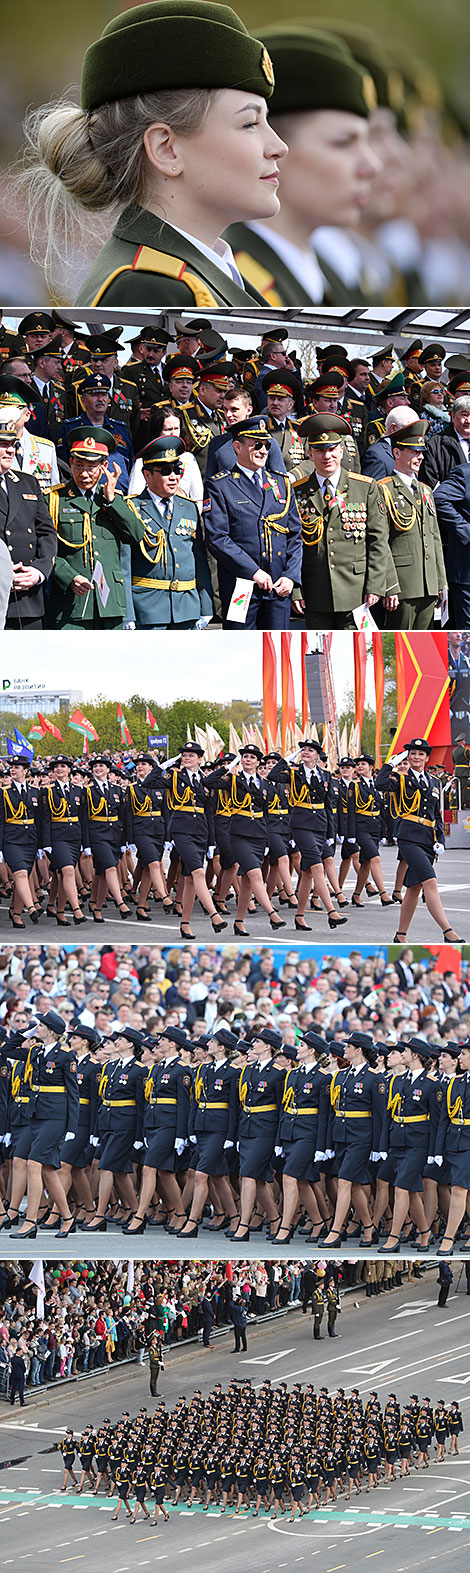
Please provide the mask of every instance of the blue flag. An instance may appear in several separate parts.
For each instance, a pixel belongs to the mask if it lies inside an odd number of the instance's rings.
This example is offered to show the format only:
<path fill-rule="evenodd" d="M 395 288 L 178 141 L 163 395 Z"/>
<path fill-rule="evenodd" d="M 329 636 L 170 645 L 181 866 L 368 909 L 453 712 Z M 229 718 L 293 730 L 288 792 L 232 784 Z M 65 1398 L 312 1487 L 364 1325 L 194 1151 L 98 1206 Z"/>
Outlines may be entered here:
<path fill-rule="evenodd" d="M 34 756 L 34 746 L 29 739 L 25 738 L 17 728 L 14 728 L 14 733 L 15 743 L 7 738 L 7 751 L 10 756 L 24 753 L 28 755 L 31 760 Z"/>

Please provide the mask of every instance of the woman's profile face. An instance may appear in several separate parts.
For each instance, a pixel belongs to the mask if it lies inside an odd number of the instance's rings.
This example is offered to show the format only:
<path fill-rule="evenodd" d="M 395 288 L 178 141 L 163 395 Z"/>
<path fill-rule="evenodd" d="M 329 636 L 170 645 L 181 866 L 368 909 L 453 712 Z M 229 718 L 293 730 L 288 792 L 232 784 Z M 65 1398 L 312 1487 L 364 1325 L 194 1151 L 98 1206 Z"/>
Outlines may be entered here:
<path fill-rule="evenodd" d="M 292 134 L 289 140 L 289 157 L 282 170 L 281 205 L 284 200 L 314 226 L 324 223 L 348 225 L 356 223 L 367 201 L 372 180 L 380 164 L 370 142 L 367 122 L 358 115 L 338 110 L 303 111 L 292 117 Z"/>
<path fill-rule="evenodd" d="M 171 144 L 175 150 L 175 179 L 171 180 L 172 170 L 166 167 L 163 195 L 166 216 L 171 223 L 172 186 L 176 187 L 175 195 L 180 197 L 183 184 L 185 199 L 205 216 L 211 213 L 217 218 L 216 229 L 218 234 L 234 219 L 266 218 L 274 216 L 279 211 L 278 186 L 278 164 L 287 152 L 286 145 L 268 124 L 266 102 L 259 94 L 224 88 L 217 95 L 199 131 L 188 137 L 173 135 Z M 152 129 L 146 136 L 147 153 L 152 163 Z M 176 165 L 181 166 L 180 173 L 176 174 Z"/>

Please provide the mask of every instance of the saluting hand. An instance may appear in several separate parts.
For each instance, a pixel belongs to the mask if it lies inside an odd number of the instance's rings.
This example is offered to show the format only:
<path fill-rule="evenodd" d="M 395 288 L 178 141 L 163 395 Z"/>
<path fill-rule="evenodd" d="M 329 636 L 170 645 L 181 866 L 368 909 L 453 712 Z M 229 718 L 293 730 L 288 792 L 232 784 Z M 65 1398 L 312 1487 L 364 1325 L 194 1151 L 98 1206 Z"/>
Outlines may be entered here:
<path fill-rule="evenodd" d="M 120 475 L 120 467 L 114 462 L 111 469 L 105 467 L 103 473 L 103 479 L 106 477 L 103 488 L 104 497 L 107 502 L 111 502 L 114 498 L 116 488 Z"/>

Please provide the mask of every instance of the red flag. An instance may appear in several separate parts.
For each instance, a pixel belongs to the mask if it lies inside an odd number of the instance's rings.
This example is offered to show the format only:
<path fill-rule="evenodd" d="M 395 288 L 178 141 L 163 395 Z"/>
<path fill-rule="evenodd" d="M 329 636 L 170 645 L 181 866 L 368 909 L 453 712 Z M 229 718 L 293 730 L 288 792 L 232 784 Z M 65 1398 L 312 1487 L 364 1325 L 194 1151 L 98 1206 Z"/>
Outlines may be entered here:
<path fill-rule="evenodd" d="M 120 704 L 117 702 L 117 717 L 121 731 L 121 744 L 125 743 L 128 745 L 132 746 L 132 738 L 129 730 Z"/>
<path fill-rule="evenodd" d="M 381 733 L 384 698 L 384 665 L 382 633 L 372 633 L 372 640 L 375 684 L 376 712 L 375 751 L 375 760 L 376 768 L 380 768 L 382 763 L 381 744 Z"/>
<path fill-rule="evenodd" d="M 398 723 L 396 732 L 391 744 L 388 757 L 403 749 L 414 735 L 423 738 L 436 747 L 451 744 L 448 660 L 448 641 L 446 633 L 439 631 L 395 633 L 395 644 L 397 675 L 397 703 Z"/>
<path fill-rule="evenodd" d="M 273 744 L 275 746 L 277 730 L 277 664 L 276 653 L 273 639 L 271 633 L 263 633 L 263 731 L 266 749 L 270 749 L 269 733 Z"/>
<path fill-rule="evenodd" d="M 39 720 L 43 729 L 42 734 L 43 737 L 49 734 L 59 741 L 63 742 L 63 738 L 58 728 L 56 727 L 50 722 L 39 712 L 37 712 Z"/>
<path fill-rule="evenodd" d="M 282 702 L 281 724 L 282 734 L 282 751 L 285 752 L 288 727 L 292 729 L 292 735 L 294 735 L 295 721 L 295 695 L 291 659 L 291 643 L 292 637 L 291 633 L 281 632 Z"/>
<path fill-rule="evenodd" d="M 83 741 L 83 747 L 82 751 L 83 755 L 88 756 L 89 754 L 89 747 L 88 740 L 86 734 L 84 734 Z"/>
<path fill-rule="evenodd" d="M 76 709 L 71 716 L 69 722 L 69 727 L 80 732 L 90 740 L 99 741 L 99 735 L 96 731 L 93 725 L 79 709 Z"/>
<path fill-rule="evenodd" d="M 151 732 L 158 731 L 158 724 L 148 706 L 146 706 L 146 726 Z"/>
<path fill-rule="evenodd" d="M 302 674 L 302 728 L 305 735 L 309 719 L 309 708 L 306 675 L 306 665 L 305 663 L 309 648 L 308 641 L 308 634 L 305 632 L 301 632 L 301 652 Z"/>
<path fill-rule="evenodd" d="M 366 645 L 366 637 L 364 633 L 356 632 L 353 634 L 354 644 L 355 697 L 355 723 L 359 729 L 359 735 L 362 731 L 365 703 L 366 665 L 367 656 Z"/>

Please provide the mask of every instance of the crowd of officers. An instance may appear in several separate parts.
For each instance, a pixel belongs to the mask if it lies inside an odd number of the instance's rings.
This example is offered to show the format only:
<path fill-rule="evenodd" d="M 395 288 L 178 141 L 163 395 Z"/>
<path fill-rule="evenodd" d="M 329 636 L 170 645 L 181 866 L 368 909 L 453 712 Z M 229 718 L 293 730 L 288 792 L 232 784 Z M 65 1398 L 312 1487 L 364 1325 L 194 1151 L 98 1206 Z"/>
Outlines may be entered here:
<path fill-rule="evenodd" d="M 65 908 L 70 908 L 75 926 L 86 922 L 85 902 L 95 923 L 103 923 L 103 904 L 110 899 L 124 921 L 135 903 L 138 921 L 151 922 L 149 895 L 161 902 L 163 913 L 179 916 L 182 939 L 195 938 L 190 922 L 196 898 L 217 934 L 227 929 L 229 895 L 237 894 L 236 936 L 248 938 L 245 915 L 262 908 L 274 932 L 287 924 L 272 900 L 293 911 L 296 931 L 310 932 L 305 909 L 325 910 L 330 930 L 347 923 L 344 884 L 352 865 L 356 878 L 352 906 L 363 907 L 363 893 L 378 894 L 382 907 L 398 905 L 400 914 L 396 940 L 405 940 L 421 891 L 431 916 L 447 940 L 460 942 L 441 903 L 435 871 L 436 860 L 445 849 L 441 777 L 428 769 L 431 748 L 425 739 L 413 738 L 405 750 L 375 773 L 373 756 L 341 757 L 335 776 L 326 767 L 326 755 L 317 741 L 306 738 L 287 760 L 276 751 L 265 756 L 251 743 L 206 765 L 201 745 L 189 740 L 177 757 L 161 765 L 150 752 L 119 762 L 108 754 L 93 756 L 86 766 L 59 754 L 44 767 L 19 753 L 0 768 L 0 880 L 3 891 L 12 894 L 9 916 L 14 929 L 24 929 L 23 909 L 35 925 L 44 913 L 61 927 L 70 926 Z M 392 894 L 385 889 L 379 844 L 397 842 L 398 860 Z M 335 861 L 336 845 L 341 853 L 338 870 Z"/>
<path fill-rule="evenodd" d="M 425 629 L 431 627 L 448 588 L 450 626 L 470 627 L 470 569 L 467 543 L 469 498 L 470 360 L 462 352 L 449 356 L 440 342 L 384 343 L 369 357 L 351 356 L 351 347 L 331 343 L 316 347 L 316 374 L 305 373 L 282 324 L 265 331 L 258 348 L 231 347 L 202 317 L 175 325 L 173 352 L 170 333 L 155 320 L 141 328 L 130 344 L 130 358 L 122 365 L 121 329 L 86 333 L 59 313 L 29 312 L 13 331 L 0 327 L 0 470 L 4 480 L 0 527 L 14 573 L 6 620 L 9 626 L 66 628 L 205 627 L 213 619 L 236 628 L 231 599 L 240 578 L 252 586 L 244 627 L 285 628 L 301 614 L 310 628 L 354 628 L 353 610 L 367 603 L 380 627 Z"/>
<path fill-rule="evenodd" d="M 275 1387 L 265 1378 L 257 1393 L 250 1380 L 231 1380 L 225 1392 L 218 1382 L 205 1400 L 198 1389 L 189 1402 L 183 1394 L 169 1412 L 162 1399 L 151 1417 L 144 1406 L 133 1421 L 127 1412 L 115 1426 L 106 1418 L 95 1431 L 90 1422 L 78 1439 L 69 1427 L 59 1445 L 64 1465 L 63 1492 L 71 1481 L 78 1493 L 87 1488 L 117 1500 L 112 1519 L 117 1520 L 122 1506 L 133 1523 L 140 1514 L 154 1524 L 169 1517 L 166 1505 L 191 1507 L 196 1500 L 207 1512 L 212 1505 L 236 1515 L 251 1511 L 256 1518 L 262 1508 L 274 1518 L 290 1510 L 291 1521 L 336 1501 L 340 1493 L 347 1498 L 409 1476 L 412 1469 L 429 1468 L 431 1449 L 434 1441 L 436 1463 L 459 1451 L 458 1438 L 464 1427 L 459 1402 L 439 1399 L 434 1409 L 429 1398 L 413 1394 L 402 1407 L 392 1392 L 382 1407 L 376 1391 L 371 1391 L 364 1405 L 356 1387 L 348 1398 L 342 1387 L 332 1396 L 324 1385 L 316 1395 L 313 1385 L 295 1384 L 290 1392 L 285 1381 Z M 151 1521 L 147 1503 L 152 1497 L 155 1505 Z"/>
<path fill-rule="evenodd" d="M 119 1208 L 120 1224 L 129 1240 L 155 1225 L 186 1241 L 198 1236 L 199 1224 L 242 1244 L 266 1228 L 268 1241 L 287 1246 L 298 1228 L 307 1243 L 322 1241 L 327 1249 L 358 1241 L 393 1258 L 402 1243 L 412 1242 L 415 1256 L 439 1246 L 437 1257 L 447 1258 L 457 1239 L 463 1252 L 469 1249 L 468 1193 L 470 1189 L 470 1042 L 435 1048 L 418 1035 L 388 1045 L 359 1030 L 345 1040 L 329 1042 L 310 1027 L 292 1048 L 273 1027 L 251 1028 L 239 1036 L 222 1026 L 192 1042 L 182 1028 L 165 1025 L 151 1035 L 122 1024 L 106 1039 L 78 1020 L 66 1035 L 64 1019 L 51 1009 L 26 1032 L 1 1029 L 0 1098 L 3 1165 L 0 1227 L 16 1239 L 33 1240 L 39 1226 L 65 1240 L 79 1227 L 91 1235 L 104 1231 Z M 26 1192 L 26 1213 L 19 1215 Z"/>

